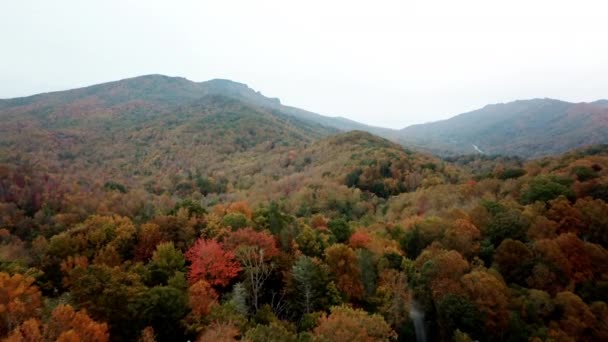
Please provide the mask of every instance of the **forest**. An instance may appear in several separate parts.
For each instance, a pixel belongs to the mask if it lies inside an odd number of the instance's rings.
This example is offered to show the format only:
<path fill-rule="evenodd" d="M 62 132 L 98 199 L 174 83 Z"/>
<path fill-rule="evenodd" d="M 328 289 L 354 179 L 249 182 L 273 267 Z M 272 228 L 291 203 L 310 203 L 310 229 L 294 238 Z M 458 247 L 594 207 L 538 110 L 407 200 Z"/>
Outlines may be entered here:
<path fill-rule="evenodd" d="M 360 131 L 342 133 L 237 100 L 216 96 L 204 97 L 187 106 L 163 107 L 154 102 L 108 102 L 89 93 L 89 97 L 72 102 L 19 103 L 3 112 L 0 143 L 0 334 L 3 341 L 413 341 L 608 341 L 608 145 L 599 145 L 573 150 L 562 155 L 529 160 L 514 157 L 479 155 L 452 156 L 442 159 Z"/>

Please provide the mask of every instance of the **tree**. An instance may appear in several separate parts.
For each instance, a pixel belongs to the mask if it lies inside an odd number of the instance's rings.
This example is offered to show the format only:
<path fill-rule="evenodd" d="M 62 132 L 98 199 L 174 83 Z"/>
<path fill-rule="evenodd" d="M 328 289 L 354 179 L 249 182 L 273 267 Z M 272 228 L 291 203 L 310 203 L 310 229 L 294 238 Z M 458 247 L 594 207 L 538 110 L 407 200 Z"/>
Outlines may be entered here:
<path fill-rule="evenodd" d="M 527 191 L 522 195 L 521 199 L 524 204 L 530 204 L 538 201 L 547 202 L 560 196 L 564 196 L 570 198 L 574 197 L 573 191 L 571 190 L 567 181 L 555 177 L 537 176 L 530 183 Z"/>
<path fill-rule="evenodd" d="M 237 256 L 243 266 L 246 278 L 246 284 L 250 293 L 249 297 L 252 305 L 256 311 L 259 307 L 259 302 L 264 283 L 271 273 L 274 268 L 274 264 L 266 262 L 265 249 L 258 249 L 252 246 L 247 246 L 238 250 L 238 254 Z"/>
<path fill-rule="evenodd" d="M 222 219 L 222 222 L 224 226 L 228 226 L 229 227 L 233 230 L 238 230 L 244 228 L 248 225 L 248 221 L 246 217 L 243 214 L 236 212 L 232 213 L 230 213 L 225 215 Z"/>
<path fill-rule="evenodd" d="M 44 328 L 39 320 L 34 318 L 30 318 L 14 329 L 7 338 L 3 339 L 4 342 L 24 342 L 22 341 L 33 342 L 44 341 Z"/>
<path fill-rule="evenodd" d="M 519 241 L 510 239 L 505 239 L 495 251 L 493 260 L 497 265 L 500 272 L 508 282 L 513 282 L 524 285 L 526 280 L 534 265 L 534 256 L 531 250 L 523 243 Z"/>
<path fill-rule="evenodd" d="M 353 250 L 345 245 L 341 244 L 335 244 L 326 249 L 325 255 L 326 261 L 335 278 L 338 289 L 348 296 L 349 298 L 357 300 L 362 298 L 364 289 L 361 283 L 361 272 L 359 268 L 357 256 Z"/>
<path fill-rule="evenodd" d="M 480 338 L 483 337 L 483 321 L 480 313 L 476 306 L 467 298 L 459 295 L 449 294 L 442 299 L 438 304 L 437 308 L 438 318 L 438 323 L 441 329 L 441 336 L 446 340 L 452 336 L 456 330 L 467 333 L 472 336 Z"/>
<path fill-rule="evenodd" d="M 577 200 L 575 207 L 579 210 L 583 223 L 583 227 L 581 236 L 584 240 L 596 243 L 601 245 L 605 248 L 608 248 L 608 215 L 605 214 L 608 212 L 608 199 L 604 201 L 598 199 L 592 200 L 585 198 Z"/>
<path fill-rule="evenodd" d="M 70 273 L 70 284 L 69 288 L 72 299 L 79 308 L 84 308 L 95 318 L 109 323 L 113 338 L 135 338 L 143 327 L 133 323 L 131 318 L 135 315 L 132 311 L 132 305 L 146 290 L 141 278 L 140 274 L 117 267 L 111 267 L 104 265 L 91 265 L 87 267 L 76 267 Z"/>
<path fill-rule="evenodd" d="M 374 254 L 370 251 L 366 249 L 358 249 L 356 252 L 359 264 L 359 268 L 361 271 L 361 282 L 363 286 L 364 290 L 366 296 L 371 297 L 375 293 L 377 282 L 377 267 L 376 263 L 374 259 Z"/>
<path fill-rule="evenodd" d="M 189 305 L 191 309 L 193 314 L 200 317 L 204 317 L 208 315 L 213 307 L 218 304 L 218 295 L 212 287 L 207 283 L 203 280 L 198 280 L 195 284 L 191 285 L 188 291 L 188 295 Z"/>
<path fill-rule="evenodd" d="M 104 323 L 99 323 L 91 319 L 84 310 L 80 311 L 76 311 L 69 305 L 60 304 L 53 310 L 47 324 L 43 324 L 36 319 L 30 319 L 24 322 L 11 333 L 6 341 L 67 341 L 80 341 L 105 342 L 109 340 L 108 326 Z"/>
<path fill-rule="evenodd" d="M 182 252 L 176 249 L 173 242 L 166 242 L 158 245 L 155 252 L 153 253 L 149 267 L 153 284 L 157 285 L 160 284 L 166 284 L 169 278 L 173 276 L 175 272 L 183 272 L 185 269 L 185 261 Z"/>
<path fill-rule="evenodd" d="M 580 234 L 584 228 L 582 216 L 578 208 L 574 207 L 567 198 L 561 196 L 549 202 L 550 207 L 545 216 L 558 224 L 557 233 L 572 232 L 576 234 Z"/>
<path fill-rule="evenodd" d="M 146 224 L 142 224 L 138 231 L 137 238 L 137 243 L 135 247 L 135 252 L 134 252 L 136 260 L 145 261 L 150 258 L 155 250 L 157 245 L 162 242 L 164 238 L 158 225 L 147 223 Z"/>
<path fill-rule="evenodd" d="M 251 228 L 245 228 L 230 233 L 223 241 L 223 245 L 225 249 L 235 251 L 236 254 L 239 254 L 239 249 L 245 249 L 251 247 L 258 251 L 263 251 L 264 256 L 264 260 L 269 260 L 279 254 L 274 237 L 266 231 L 256 231 Z"/>
<path fill-rule="evenodd" d="M 308 256 L 315 257 L 322 257 L 324 249 L 327 245 L 327 234 L 322 234 L 317 230 L 305 225 L 295 239 L 301 252 Z"/>
<path fill-rule="evenodd" d="M 376 296 L 379 302 L 379 306 L 378 310 L 385 318 L 390 325 L 395 328 L 403 326 L 408 316 L 408 308 L 410 300 L 410 294 L 405 273 L 391 269 L 387 269 L 380 273 L 378 286 L 376 289 Z"/>
<path fill-rule="evenodd" d="M 109 340 L 108 326 L 104 323 L 100 323 L 96 322 L 89 317 L 85 311 L 76 311 L 69 305 L 59 305 L 53 310 L 46 332 L 48 340 L 61 340 L 62 336 L 66 336 L 66 341 L 71 340 L 65 335 L 72 333 L 81 341 L 88 341 L 101 342 Z"/>
<path fill-rule="evenodd" d="M 183 255 L 181 251 L 177 250 L 172 242 L 167 242 L 158 244 L 152 256 L 150 264 L 157 269 L 161 269 L 171 274 L 176 271 L 183 271 L 185 265 L 185 261 Z"/>
<path fill-rule="evenodd" d="M 368 248 L 369 245 L 371 241 L 371 237 L 366 233 L 362 231 L 357 231 L 350 236 L 349 240 L 349 244 L 351 248 L 355 249 L 360 248 L 364 248 L 362 249 Z"/>
<path fill-rule="evenodd" d="M 593 278 L 593 264 L 585 246 L 584 242 L 580 240 L 577 236 L 571 233 L 560 234 L 556 239 L 547 239 L 536 241 L 535 247 L 543 257 L 547 261 L 560 270 L 566 279 L 574 284 L 585 282 Z"/>
<path fill-rule="evenodd" d="M 245 337 L 248 341 L 257 342 L 295 342 L 298 340 L 295 333 L 289 330 L 283 325 L 278 322 L 272 322 L 267 325 L 258 325 L 250 329 L 246 332 Z"/>
<path fill-rule="evenodd" d="M 156 342 L 156 335 L 154 331 L 153 327 L 149 326 L 142 330 L 141 334 L 138 339 L 137 342 Z"/>
<path fill-rule="evenodd" d="M 595 324 L 595 317 L 587 305 L 575 294 L 568 291 L 557 293 L 555 299 L 555 303 L 561 310 L 562 314 L 559 320 L 559 327 L 571 337 L 577 339 L 583 339 L 588 330 Z"/>
<path fill-rule="evenodd" d="M 441 239 L 445 227 L 449 223 L 436 217 L 431 217 L 416 222 L 405 234 L 400 240 L 401 247 L 406 252 L 406 256 L 412 260 L 418 257 L 423 250 L 434 241 Z"/>
<path fill-rule="evenodd" d="M 352 233 L 351 229 L 346 220 L 339 218 L 341 219 L 334 219 L 328 222 L 328 228 L 332 233 L 335 238 L 336 242 L 343 243 L 347 242 L 349 238 Z"/>
<path fill-rule="evenodd" d="M 191 284 L 193 284 L 200 280 L 204 280 L 211 285 L 222 287 L 227 286 L 233 278 L 237 276 L 241 268 L 239 264 L 235 261 L 235 257 L 233 252 L 224 250 L 220 244 L 215 239 L 208 240 L 200 238 L 185 254 L 186 258 L 191 263 L 188 277 Z"/>
<path fill-rule="evenodd" d="M 516 210 L 508 210 L 504 211 L 501 211 L 494 215 L 491 221 L 482 233 L 491 241 L 494 246 L 498 246 L 503 240 L 508 238 L 516 240 L 525 240 L 526 235 L 526 231 L 530 223 Z"/>
<path fill-rule="evenodd" d="M 299 312 L 309 313 L 323 307 L 326 295 L 326 289 L 329 281 L 326 269 L 322 266 L 318 260 L 307 256 L 301 256 L 292 267 L 293 289 L 292 301 Z"/>
<path fill-rule="evenodd" d="M 236 251 L 236 256 L 243 267 L 246 278 L 246 284 L 250 292 L 250 297 L 251 303 L 255 310 L 258 309 L 261 293 L 264 284 L 274 268 L 274 264 L 270 262 L 272 258 L 278 255 L 278 250 L 273 236 L 264 231 L 258 232 L 250 228 L 246 228 L 232 233 L 226 238 L 224 244 L 226 247 Z"/>
<path fill-rule="evenodd" d="M 469 263 L 456 251 L 442 249 L 439 244 L 433 244 L 428 248 L 415 260 L 414 265 L 417 271 L 418 279 L 418 284 L 417 289 L 425 292 L 430 290 L 430 293 L 435 301 L 439 301 L 444 296 L 451 293 L 462 293 L 462 287 L 459 280 L 469 269 Z"/>
<path fill-rule="evenodd" d="M 169 286 L 157 286 L 147 290 L 140 296 L 136 300 L 132 305 L 131 310 L 138 318 L 140 329 L 147 326 L 152 326 L 160 340 L 171 340 L 183 335 L 179 322 L 187 314 L 187 299 L 186 295 L 182 290 Z"/>
<path fill-rule="evenodd" d="M 182 209 L 178 211 L 177 216 L 155 216 L 149 223 L 154 224 L 158 226 L 163 238 L 161 239 L 164 241 L 173 241 L 176 247 L 182 251 L 192 244 L 196 237 L 196 232 L 195 227 L 197 222 L 196 219 L 189 217 L 189 211 L 182 208 Z"/>
<path fill-rule="evenodd" d="M 237 337 L 239 334 L 239 329 L 232 323 L 213 322 L 197 339 L 197 342 L 230 342 L 237 341 Z"/>
<path fill-rule="evenodd" d="M 353 309 L 346 306 L 331 307 L 331 315 L 322 316 L 317 327 L 314 330 L 314 335 L 320 338 L 338 342 L 369 341 L 384 341 L 393 340 L 397 337 L 395 333 L 380 315 L 375 314 L 371 315 L 360 309 Z"/>
<path fill-rule="evenodd" d="M 469 258 L 478 253 L 480 248 L 480 243 L 481 233 L 477 227 L 467 220 L 463 219 L 457 219 L 455 222 L 447 227 L 442 240 L 442 244 L 447 248 L 456 250 L 465 257 Z"/>
<path fill-rule="evenodd" d="M 11 275 L 0 271 L 0 335 L 5 335 L 23 322 L 30 318 L 34 318 L 39 316 L 39 310 L 41 306 L 41 294 L 38 288 L 33 284 L 35 279 L 19 274 Z"/>
<path fill-rule="evenodd" d="M 461 280 L 469 296 L 476 305 L 478 309 L 485 317 L 485 324 L 487 331 L 499 336 L 506 325 L 508 320 L 508 290 L 506 286 L 502 281 L 492 274 L 483 270 L 475 270 L 463 276 Z"/>

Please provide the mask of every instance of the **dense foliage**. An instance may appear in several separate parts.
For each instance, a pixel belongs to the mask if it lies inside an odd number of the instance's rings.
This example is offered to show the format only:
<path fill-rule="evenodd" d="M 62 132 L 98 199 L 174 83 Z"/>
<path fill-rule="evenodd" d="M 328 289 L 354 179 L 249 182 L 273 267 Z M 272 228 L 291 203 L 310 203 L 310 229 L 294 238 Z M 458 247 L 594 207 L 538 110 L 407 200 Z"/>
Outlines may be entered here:
<path fill-rule="evenodd" d="M 160 116 L 143 122 L 140 130 L 99 129 L 91 117 L 68 129 L 19 119 L 12 123 L 36 125 L 29 142 L 15 132 L 2 138 L 0 176 L 0 336 L 9 341 L 133 341 L 202 341 L 410 341 L 424 329 L 429 340 L 486 341 L 608 341 L 608 150 L 601 146 L 556 157 L 525 162 L 511 158 L 465 157 L 443 160 L 411 151 L 366 133 L 354 132 L 321 138 L 305 133 L 310 127 L 231 100 L 216 98 L 200 104 L 206 113 Z M 47 141 L 52 135 L 60 147 L 39 148 L 36 144 Z M 189 125 L 203 116 L 206 123 L 196 132 Z M 81 140 L 83 132 L 93 132 L 89 142 Z M 222 107 L 238 111 L 233 116 L 218 108 Z M 224 133 L 203 138 L 222 127 Z M 71 130 L 73 139 L 57 135 Z M 276 120 L 271 125 L 258 117 Z M 170 124 L 173 117 L 185 121 Z"/>

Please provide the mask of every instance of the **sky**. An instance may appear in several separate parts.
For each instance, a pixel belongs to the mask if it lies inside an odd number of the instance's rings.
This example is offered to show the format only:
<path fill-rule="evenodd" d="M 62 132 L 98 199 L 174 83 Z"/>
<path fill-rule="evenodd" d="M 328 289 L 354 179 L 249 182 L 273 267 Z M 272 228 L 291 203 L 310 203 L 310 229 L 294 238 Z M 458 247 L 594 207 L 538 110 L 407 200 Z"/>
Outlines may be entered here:
<path fill-rule="evenodd" d="M 224 78 L 244 83 L 270 97 L 279 97 L 283 103 L 326 115 L 345 117 L 371 125 L 395 128 L 443 119 L 490 104 L 530 98 L 548 97 L 577 102 L 587 102 L 608 97 L 608 4 L 604 1 L 515 0 L 507 1 L 383 1 L 315 1 L 265 0 L 251 1 L 219 0 L 215 1 L 55 0 L 0 0 L 0 99 L 79 87 L 147 74 L 182 76 L 194 81 Z"/>

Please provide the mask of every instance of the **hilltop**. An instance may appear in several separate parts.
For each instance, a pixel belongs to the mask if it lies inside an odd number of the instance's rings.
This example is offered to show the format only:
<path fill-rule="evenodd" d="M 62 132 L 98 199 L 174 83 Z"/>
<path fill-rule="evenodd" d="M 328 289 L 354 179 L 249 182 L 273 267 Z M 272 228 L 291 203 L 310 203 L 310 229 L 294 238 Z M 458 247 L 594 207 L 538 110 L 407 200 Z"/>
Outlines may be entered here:
<path fill-rule="evenodd" d="M 458 115 L 446 120 L 424 124 L 408 126 L 400 131 L 398 141 L 405 144 L 410 144 L 437 153 L 454 155 L 459 154 L 476 153 L 514 155 L 527 158 L 537 158 L 543 156 L 560 154 L 574 148 L 608 142 L 608 137 L 605 133 L 608 129 L 608 107 L 605 100 L 588 103 L 573 103 L 550 99 L 533 99 L 486 106 L 478 110 Z"/>

